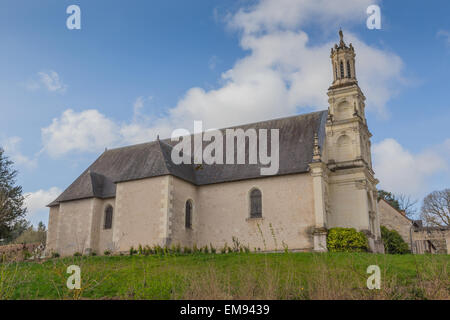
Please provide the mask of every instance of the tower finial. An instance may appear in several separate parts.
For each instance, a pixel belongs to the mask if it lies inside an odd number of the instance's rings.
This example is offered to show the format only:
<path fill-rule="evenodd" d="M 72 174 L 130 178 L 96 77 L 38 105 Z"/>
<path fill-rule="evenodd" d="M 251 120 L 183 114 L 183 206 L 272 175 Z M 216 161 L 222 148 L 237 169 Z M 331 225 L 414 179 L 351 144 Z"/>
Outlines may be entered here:
<path fill-rule="evenodd" d="M 344 35 L 343 37 L 343 33 L 342 29 L 339 30 L 340 42 L 340 47 L 345 47 L 345 43 L 343 39 Z"/>

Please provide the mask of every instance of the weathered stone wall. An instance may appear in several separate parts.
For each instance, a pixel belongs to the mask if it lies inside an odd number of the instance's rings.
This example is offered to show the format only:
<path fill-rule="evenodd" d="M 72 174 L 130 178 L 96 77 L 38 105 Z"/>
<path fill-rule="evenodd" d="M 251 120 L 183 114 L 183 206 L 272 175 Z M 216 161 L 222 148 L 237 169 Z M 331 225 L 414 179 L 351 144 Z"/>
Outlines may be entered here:
<path fill-rule="evenodd" d="M 431 253 L 446 254 L 450 254 L 450 228 L 435 228 L 433 227 L 429 228 L 425 227 L 423 228 L 417 228 L 412 234 L 413 239 L 416 253 L 427 253 L 427 246 L 426 241 L 428 240 L 432 243 L 436 250 L 435 251 L 432 249 Z"/>
<path fill-rule="evenodd" d="M 58 213 L 56 233 L 56 244 L 55 251 L 62 255 L 62 256 L 71 255 L 76 252 L 84 253 L 86 249 L 90 248 L 91 242 L 91 226 L 93 210 L 94 199 L 84 199 L 60 203 Z M 53 226 L 49 236 L 53 239 Z M 56 215 L 55 211 L 52 212 Z"/>
<path fill-rule="evenodd" d="M 0 262 L 9 261 L 16 261 L 16 262 L 25 260 L 27 257 L 26 252 L 30 255 L 35 256 L 39 259 L 42 252 L 43 244 L 39 243 L 29 243 L 25 244 L 12 244 L 0 246 Z"/>
<path fill-rule="evenodd" d="M 232 247 L 232 237 L 236 237 L 242 244 L 249 246 L 251 250 L 258 249 L 265 250 L 283 249 L 283 242 L 291 249 L 313 249 L 313 243 L 312 230 L 315 224 L 312 185 L 312 177 L 308 174 L 299 174 L 240 181 L 203 186 L 198 189 L 197 202 L 194 206 L 194 216 L 199 217 L 194 220 L 193 229 L 197 230 L 197 237 L 198 245 L 202 246 L 211 244 L 216 247 L 221 247 L 226 243 Z M 250 219 L 250 191 L 254 188 L 258 188 L 262 194 L 262 219 Z"/>
<path fill-rule="evenodd" d="M 128 251 L 131 246 L 137 247 L 140 244 L 144 246 L 158 244 L 165 245 L 164 241 L 167 237 L 168 223 L 168 216 L 171 204 L 168 198 L 169 192 L 169 176 L 163 176 L 146 179 L 117 183 L 116 196 L 116 206 L 113 221 L 113 240 L 116 250 L 121 251 Z"/>
<path fill-rule="evenodd" d="M 58 232 L 59 210 L 59 205 L 50 208 L 49 213 L 49 214 L 46 243 L 46 253 L 50 253 L 57 250 L 57 236 Z"/>
<path fill-rule="evenodd" d="M 313 177 L 307 173 L 246 180 L 202 186 L 196 186 L 172 176 L 165 176 L 117 183 L 116 198 L 106 199 L 88 199 L 64 202 L 50 210 L 49 241 L 57 240 L 55 248 L 62 255 L 70 255 L 77 251 L 88 248 L 100 255 L 106 249 L 114 251 L 128 251 L 131 246 L 146 245 L 166 245 L 179 244 L 183 246 L 203 246 L 212 244 L 215 248 L 221 248 L 226 243 L 232 247 L 234 237 L 252 250 L 282 250 L 284 243 L 289 249 L 300 250 L 312 250 L 314 246 L 313 235 L 316 219 L 314 211 Z M 262 218 L 258 219 L 250 218 L 250 190 L 257 188 L 262 192 Z M 105 208 L 108 204 L 114 206 L 112 230 L 103 230 Z M 191 200 L 193 204 L 192 219 L 192 229 L 185 229 L 185 205 L 187 200 Z M 350 199 L 342 198 L 335 201 L 350 201 Z M 362 197 L 368 197 L 365 189 Z M 339 217 L 334 217 L 335 221 L 339 221 Z M 368 205 L 363 201 L 362 206 Z"/>
<path fill-rule="evenodd" d="M 378 207 L 380 219 L 380 224 L 391 230 L 397 231 L 410 248 L 411 246 L 411 237 L 410 235 L 411 231 L 412 221 L 410 220 L 401 213 L 387 203 L 385 200 L 381 199 L 378 203 Z"/>
<path fill-rule="evenodd" d="M 95 208 L 95 216 L 93 225 L 92 234 L 95 239 L 92 246 L 94 251 L 99 254 L 103 254 L 104 250 L 114 251 L 115 247 L 113 241 L 113 228 L 114 228 L 116 212 L 115 207 L 115 197 L 110 199 L 104 199 L 106 200 L 97 199 L 97 204 Z M 104 225 L 105 213 L 106 209 L 110 204 L 113 208 L 112 229 L 104 229 Z"/>
<path fill-rule="evenodd" d="M 190 183 L 177 178 L 173 178 L 172 190 L 173 206 L 171 221 L 171 232 L 170 236 L 172 244 L 178 244 L 191 247 L 198 242 L 198 235 L 199 229 L 196 227 L 201 223 L 199 211 L 198 212 L 199 205 L 198 188 Z M 190 230 L 185 228 L 185 208 L 187 200 L 191 200 L 193 205 L 191 221 L 193 226 Z"/>

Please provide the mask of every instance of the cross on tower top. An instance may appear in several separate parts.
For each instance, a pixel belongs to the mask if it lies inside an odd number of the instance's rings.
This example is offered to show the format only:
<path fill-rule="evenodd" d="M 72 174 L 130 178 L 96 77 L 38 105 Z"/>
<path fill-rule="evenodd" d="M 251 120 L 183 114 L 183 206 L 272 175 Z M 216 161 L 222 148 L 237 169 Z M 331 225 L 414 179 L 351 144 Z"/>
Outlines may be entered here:
<path fill-rule="evenodd" d="M 340 47 L 344 47 L 346 46 L 344 41 L 343 38 L 343 32 L 341 28 L 339 32 L 340 40 Z"/>

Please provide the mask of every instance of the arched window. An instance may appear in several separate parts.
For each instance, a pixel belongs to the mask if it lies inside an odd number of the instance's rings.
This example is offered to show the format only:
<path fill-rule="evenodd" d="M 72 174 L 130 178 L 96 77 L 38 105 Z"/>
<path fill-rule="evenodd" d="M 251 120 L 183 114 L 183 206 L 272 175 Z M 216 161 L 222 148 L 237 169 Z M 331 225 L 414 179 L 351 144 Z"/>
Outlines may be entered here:
<path fill-rule="evenodd" d="M 342 61 L 340 63 L 340 75 L 341 73 L 340 78 L 343 79 L 344 79 L 345 75 L 344 77 L 344 65 Z"/>
<path fill-rule="evenodd" d="M 108 205 L 105 210 L 104 223 L 104 229 L 111 229 L 112 227 L 113 211 L 113 207 L 110 205 Z"/>
<path fill-rule="evenodd" d="M 192 227 L 192 202 L 191 200 L 187 200 L 185 206 L 185 228 L 187 229 L 191 229 Z"/>
<path fill-rule="evenodd" d="M 262 216 L 262 198 L 261 191 L 258 189 L 253 189 L 250 194 L 250 217 L 253 218 L 261 218 Z"/>
<path fill-rule="evenodd" d="M 350 63 L 347 59 L 347 78 L 351 78 L 351 70 Z"/>

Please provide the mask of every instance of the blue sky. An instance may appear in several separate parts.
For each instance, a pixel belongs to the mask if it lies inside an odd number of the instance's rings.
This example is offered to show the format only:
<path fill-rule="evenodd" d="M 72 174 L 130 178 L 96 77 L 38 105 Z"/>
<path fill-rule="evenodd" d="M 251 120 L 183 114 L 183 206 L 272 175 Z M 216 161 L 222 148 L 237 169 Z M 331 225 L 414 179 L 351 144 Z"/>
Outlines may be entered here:
<path fill-rule="evenodd" d="M 382 188 L 407 194 L 419 199 L 433 190 L 449 187 L 450 141 L 449 121 L 450 117 L 450 37 L 449 2 L 352 0 L 333 1 L 279 0 L 246 1 L 212 0 L 119 1 L 3 0 L 0 4 L 0 38 L 2 42 L 0 53 L 0 142 L 19 170 L 18 182 L 28 194 L 29 218 L 32 222 L 47 221 L 48 212 L 43 206 L 72 182 L 105 148 L 153 140 L 158 133 L 166 136 L 179 126 L 192 130 L 192 120 L 202 120 L 211 128 L 302 113 L 327 108 L 326 91 L 332 76 L 329 58 L 330 45 L 338 41 L 337 30 L 342 26 L 347 40 L 354 43 L 358 61 L 356 73 L 362 89 L 367 97 L 367 116 L 371 132 L 375 172 Z M 365 9 L 371 4 L 380 4 L 382 23 L 382 30 L 367 30 Z M 81 30 L 68 30 L 66 8 L 73 3 L 81 7 Z"/>

